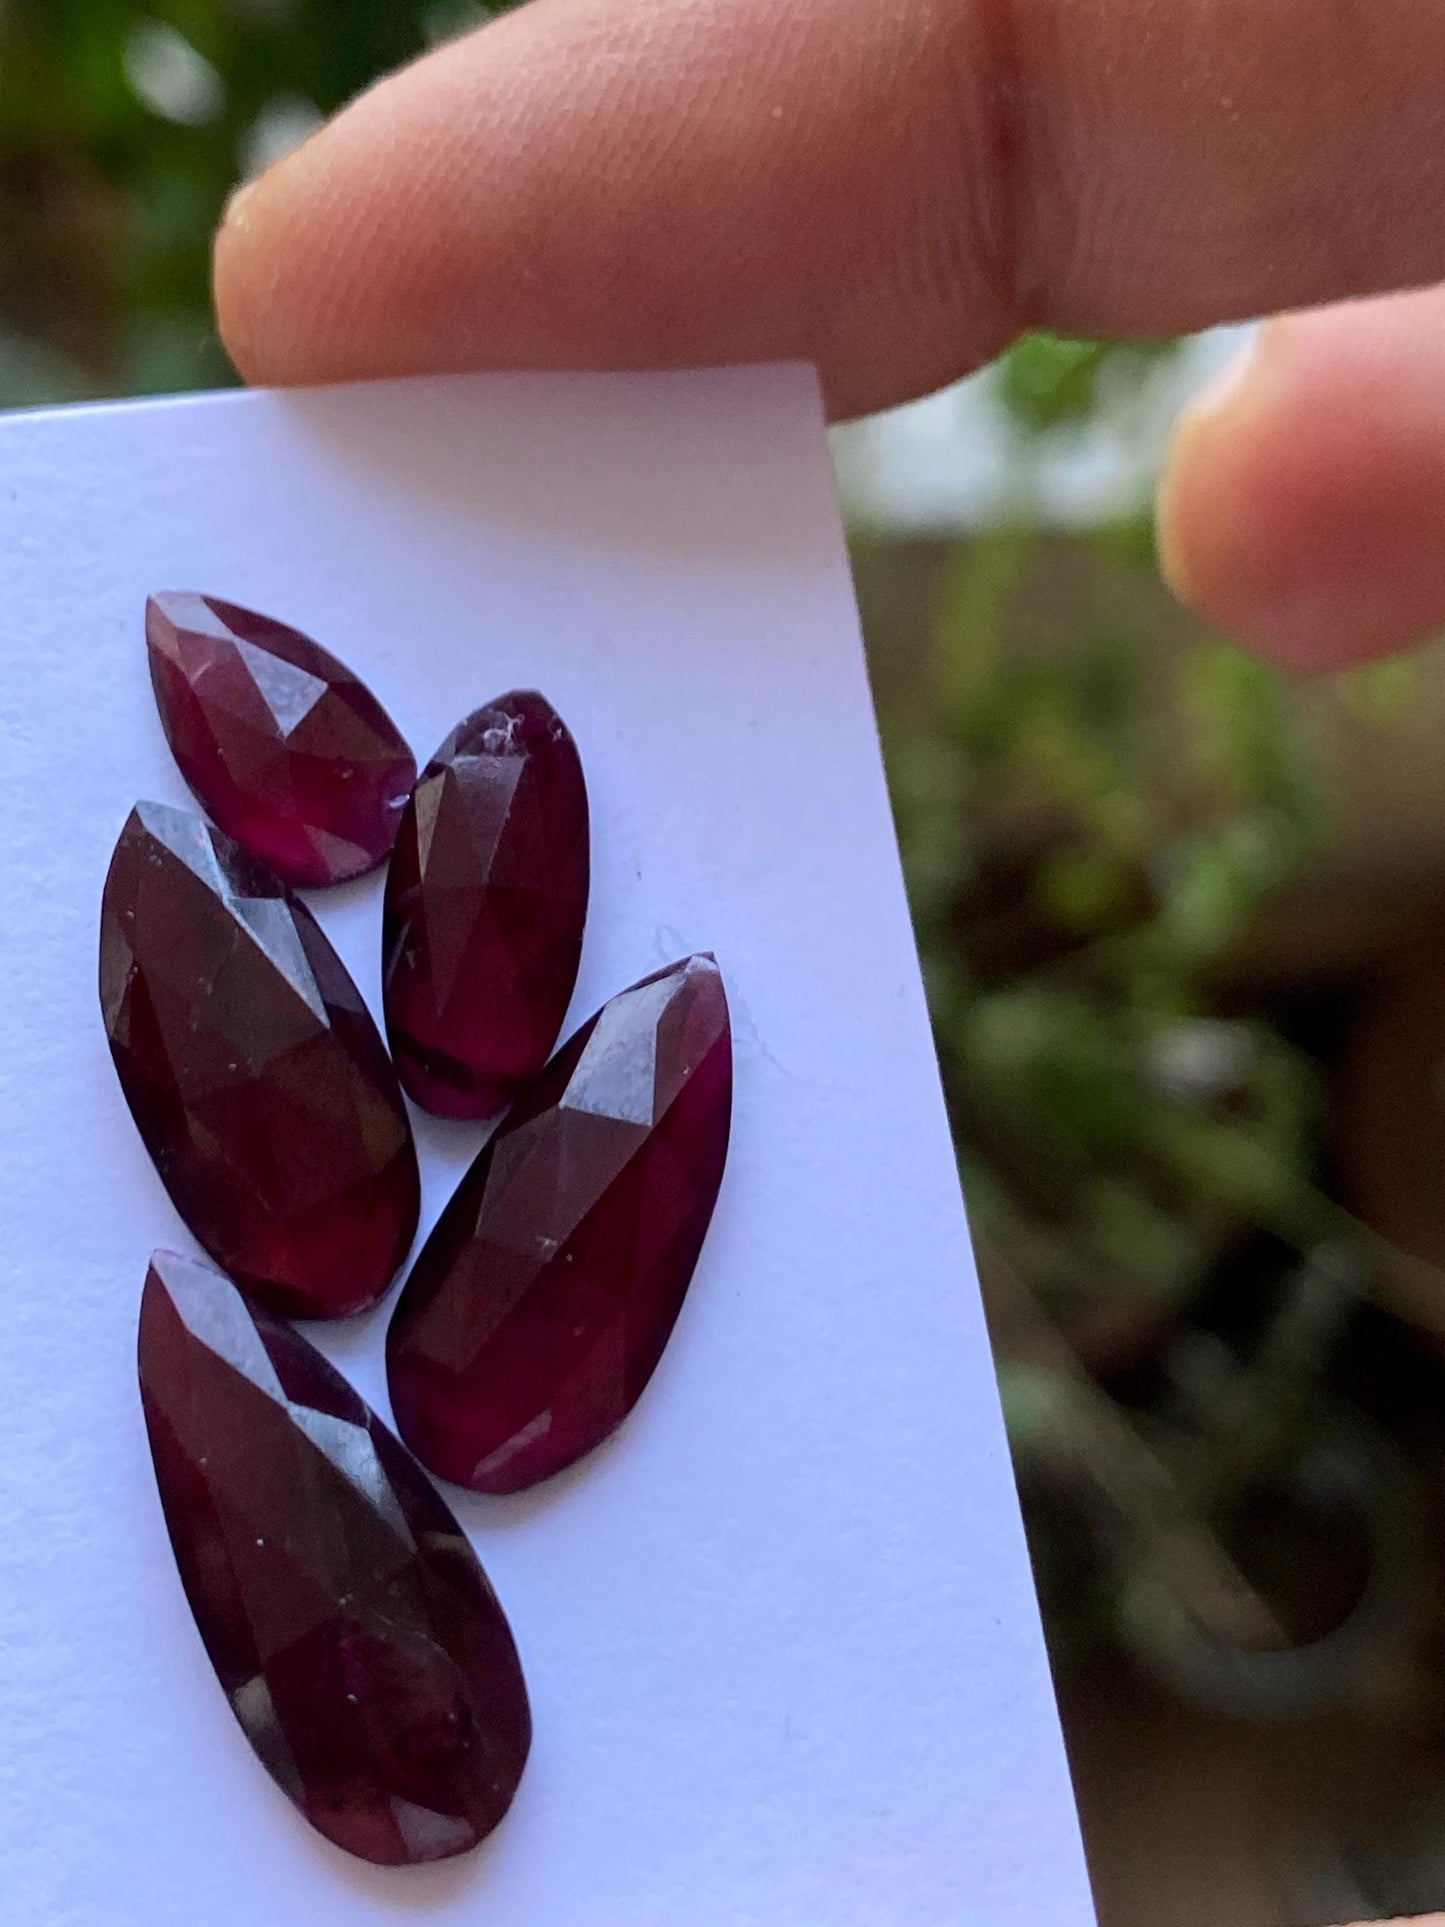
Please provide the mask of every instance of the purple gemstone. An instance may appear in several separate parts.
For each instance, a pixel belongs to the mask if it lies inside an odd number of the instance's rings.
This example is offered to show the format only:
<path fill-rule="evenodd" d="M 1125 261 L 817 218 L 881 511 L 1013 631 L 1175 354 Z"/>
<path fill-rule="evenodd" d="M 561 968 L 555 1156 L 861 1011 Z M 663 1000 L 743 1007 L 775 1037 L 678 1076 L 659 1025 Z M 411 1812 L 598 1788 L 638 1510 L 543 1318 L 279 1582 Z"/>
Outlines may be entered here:
<path fill-rule="evenodd" d="M 555 1043 L 575 984 L 587 909 L 589 878 L 589 803 L 574 740 L 550 704 L 537 692 L 512 692 L 473 713 L 448 737 L 423 771 L 403 820 L 387 878 L 384 932 L 384 1000 L 389 1038 L 401 1083 L 413 1100 L 432 1112 L 456 1118 L 491 1118 L 538 1071 Z"/>
<path fill-rule="evenodd" d="M 141 1308 L 139 1354 L 141 1393 L 159 1490 L 180 1576 L 203 1642 L 233 1711 L 261 1761 L 312 1825 L 339 1846 L 372 1862 L 407 1865 L 468 1851 L 494 1829 L 510 1805 L 528 1756 L 531 1728 L 525 1684 L 507 1620 L 466 1537 L 413 1458 L 323 1357 L 290 1326 L 254 1305 L 210 1266 L 160 1251 L 152 1259 Z"/>
<path fill-rule="evenodd" d="M 162 593 L 147 601 L 146 628 L 152 681 L 164 731 L 186 782 L 218 825 L 293 886 L 327 885 L 360 875 L 379 864 L 391 849 L 414 780 L 415 760 L 392 720 L 366 687 L 328 651 L 294 628 L 217 598 L 189 593 Z"/>
<path fill-rule="evenodd" d="M 480 1491 L 499 1493 L 528 1487 L 586 1454 L 622 1422 L 651 1378 L 681 1308 L 708 1227 L 726 1158 L 730 1124 L 732 1068 L 729 1016 L 721 977 L 713 957 L 699 954 L 644 980 L 610 1001 L 567 1042 L 527 1091 L 468 1171 L 414 1265 L 391 1322 L 386 1356 L 397 1429 L 431 1470 Z"/>
<path fill-rule="evenodd" d="M 103 1014 L 122 1088 L 148 1150 L 181 1216 L 207 1251 L 238 1281 L 277 1310 L 300 1316 L 336 1316 L 361 1310 L 381 1296 L 409 1249 L 419 1214 L 418 1168 L 405 1105 L 379 1033 L 350 977 L 306 907 L 271 872 L 195 814 L 145 802 L 131 812 L 112 858 L 101 911 L 100 988 Z"/>

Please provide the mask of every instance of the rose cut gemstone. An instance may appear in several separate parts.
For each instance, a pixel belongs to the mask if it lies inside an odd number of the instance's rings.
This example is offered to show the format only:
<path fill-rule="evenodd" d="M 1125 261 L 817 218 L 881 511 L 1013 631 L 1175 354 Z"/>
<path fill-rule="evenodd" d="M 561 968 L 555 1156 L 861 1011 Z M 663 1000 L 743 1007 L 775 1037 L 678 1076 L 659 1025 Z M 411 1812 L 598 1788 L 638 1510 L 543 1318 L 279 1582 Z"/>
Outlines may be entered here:
<path fill-rule="evenodd" d="M 219 827 L 296 887 L 335 884 L 378 866 L 391 848 L 416 775 L 414 757 L 391 719 L 365 685 L 335 657 L 301 632 L 270 618 L 212 596 L 176 592 L 153 595 L 146 605 L 146 631 L 152 680 L 163 728 L 182 775 Z"/>
<path fill-rule="evenodd" d="M 552 706 L 537 692 L 511 692 L 473 713 L 448 737 L 423 771 L 404 817 L 388 873 L 384 917 L 384 999 L 389 1039 L 402 1085 L 419 1105 L 442 1116 L 493 1118 L 543 1063 L 555 1043 L 575 985 L 587 908 L 589 881 L 589 820 L 585 781 L 574 740 Z"/>
<path fill-rule="evenodd" d="M 198 1240 L 226 1271 L 273 1308 L 295 1316 L 336 1316 L 362 1310 L 382 1294 L 406 1255 L 417 1225 L 419 1173 L 407 1111 L 381 1037 L 356 987 L 308 910 L 271 872 L 194 813 L 142 802 L 126 822 L 112 858 L 101 910 L 100 989 L 103 1015 L 120 1082 L 144 1142 L 177 1209 Z"/>
<path fill-rule="evenodd" d="M 391 1397 L 400 1435 L 433 1471 L 481 1492 L 513 1492 L 557 1472 L 596 1446 L 621 1423 L 641 1395 L 674 1328 L 703 1243 L 726 1160 L 731 1108 L 732 1061 L 728 1009 L 717 962 L 705 953 L 673 965 L 613 998 L 568 1041 L 524 1094 L 466 1174 L 414 1265 L 390 1325 L 387 1352 Z"/>
<path fill-rule="evenodd" d="M 210 1266 L 161 1251 L 152 1258 L 142 1303 L 138 1346 L 141 1394 L 160 1497 L 182 1584 L 208 1655 L 237 1719 L 264 1766 L 311 1824 L 335 1844 L 367 1860 L 392 1865 L 437 1860 L 469 1850 L 494 1829 L 510 1805 L 528 1756 L 531 1730 L 526 1688 L 508 1623 L 466 1536 L 413 1458 L 327 1361 L 292 1327 L 253 1304 Z"/>

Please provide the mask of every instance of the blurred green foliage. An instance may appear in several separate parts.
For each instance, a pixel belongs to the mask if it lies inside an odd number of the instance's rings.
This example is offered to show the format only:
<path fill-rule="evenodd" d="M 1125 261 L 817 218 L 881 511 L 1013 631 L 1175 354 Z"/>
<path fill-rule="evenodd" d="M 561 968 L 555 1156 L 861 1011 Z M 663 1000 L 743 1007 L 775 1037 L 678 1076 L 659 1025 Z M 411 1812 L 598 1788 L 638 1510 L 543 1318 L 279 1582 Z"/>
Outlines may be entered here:
<path fill-rule="evenodd" d="M 1234 1714 L 1309 1713 L 1344 1698 L 1417 1603 L 1424 1584 L 1409 1476 L 1333 1402 L 1327 1375 L 1375 1256 L 1320 1184 L 1328 1097 L 1324 1068 L 1258 1010 L 1229 1002 L 1230 968 L 1263 912 L 1325 853 L 1337 829 L 1336 802 L 1304 710 L 1281 677 L 1224 641 L 1166 621 L 1148 519 L 1103 524 L 1061 545 L 1032 508 L 1031 481 L 1049 448 L 1145 390 L 1174 352 L 1169 344 L 1097 344 L 1027 337 L 991 373 L 1017 443 L 1016 518 L 954 545 L 921 659 L 925 682 L 884 712 L 887 758 L 910 898 L 1000 1363 L 1003 1393 L 1055 1655 L 1122 1647 L 1177 1690 Z M 1348 692 L 1357 714 L 1384 728 L 1408 704 L 1409 676 L 1375 672 Z M 1319 1525 L 1320 1467 L 1351 1463 L 1348 1515 Z M 1250 1339 L 1240 1346 L 1210 1323 L 1221 1289 L 1244 1306 Z M 1067 597 L 1067 642 L 1041 644 L 1034 615 Z M 1311 1554 L 1278 1551 L 1281 1517 Z M 1240 1537 L 1241 1516 L 1270 1522 Z"/>
<path fill-rule="evenodd" d="M 979 1222 L 1039 1208 L 1010 1173 L 1048 1167 L 1049 1209 L 1068 1223 L 1058 1278 L 1035 1278 L 1047 1299 L 1068 1298 L 1082 1273 L 1095 1291 L 1137 1290 L 1152 1304 L 1181 1302 L 1226 1238 L 1244 1225 L 1265 1226 L 1298 1242 L 1312 1223 L 1320 1096 L 1316 1070 L 1261 1021 L 1216 1016 L 1213 976 L 1265 905 L 1327 839 L 1333 820 L 1314 754 L 1279 678 L 1226 643 L 1197 639 L 1170 653 L 1117 614 L 1119 576 L 1151 569 L 1142 545 L 1109 529 L 1093 545 L 1072 648 L 1043 654 L 1008 640 L 1010 605 L 1039 559 L 1039 533 L 1013 526 L 960 545 L 939 603 L 931 652 L 932 700 L 889 730 L 888 751 L 895 806 L 941 1055 L 961 1125 L 961 1149 Z M 1009 930 L 999 953 L 1000 892 Z M 1092 351 L 1094 373 L 1108 365 L 1108 350 Z"/>
<path fill-rule="evenodd" d="M 0 405 L 213 385 L 232 379 L 212 326 L 209 298 L 209 241 L 227 197 L 239 181 L 388 69 L 486 17 L 488 9 L 465 0 L 420 5 L 374 0 L 170 0 L 147 6 L 128 0 L 8 0 L 0 16 Z"/>
<path fill-rule="evenodd" d="M 1082 424 L 1092 418 L 1111 392 L 1132 389 L 1175 350 L 1169 341 L 1103 342 L 1066 338 L 1044 332 L 1024 336 L 1001 360 L 996 371 L 996 389 L 1014 423 L 1037 434 Z"/>

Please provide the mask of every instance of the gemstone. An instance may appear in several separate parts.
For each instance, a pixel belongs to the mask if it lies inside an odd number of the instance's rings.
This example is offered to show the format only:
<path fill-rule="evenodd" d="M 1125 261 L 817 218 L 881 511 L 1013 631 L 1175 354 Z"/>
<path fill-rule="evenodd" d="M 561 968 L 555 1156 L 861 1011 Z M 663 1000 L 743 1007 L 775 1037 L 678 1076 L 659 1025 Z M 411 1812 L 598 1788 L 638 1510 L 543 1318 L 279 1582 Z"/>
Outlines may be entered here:
<path fill-rule="evenodd" d="M 220 1684 L 259 1759 L 310 1823 L 335 1844 L 371 1862 L 405 1864 L 445 1858 L 473 1847 L 498 1824 L 512 1801 L 528 1755 L 531 1731 L 526 1687 L 508 1623 L 468 1540 L 415 1460 L 322 1355 L 291 1326 L 251 1303 L 222 1275 L 191 1259 L 160 1251 L 152 1258 L 140 1314 L 139 1367 L 142 1400 L 160 1496 L 184 1591 Z"/>
<path fill-rule="evenodd" d="M 400 1435 L 433 1471 L 481 1492 L 514 1492 L 558 1471 L 596 1446 L 619 1425 L 643 1393 L 678 1317 L 707 1229 L 726 1160 L 731 1108 L 732 1059 L 727 1003 L 716 961 L 705 953 L 672 965 L 612 999 L 565 1044 L 523 1096 L 467 1172 L 414 1265 L 390 1325 L 387 1352 L 391 1397 Z"/>
<path fill-rule="evenodd" d="M 387 879 L 384 928 L 384 1001 L 389 1039 L 402 1085 L 419 1106 L 452 1118 L 491 1118 L 539 1070 L 557 1040 L 578 973 L 589 886 L 589 826 L 586 788 L 575 742 L 553 707 L 537 692 L 511 692 L 474 712 L 448 737 L 423 771 L 399 832 Z"/>
<path fill-rule="evenodd" d="M 393 844 L 415 777 L 415 759 L 395 725 L 370 691 L 337 658 L 298 630 L 238 605 L 193 593 L 161 593 L 148 599 L 146 629 L 151 675 L 162 724 L 181 773 L 216 824 L 295 886 L 328 885 L 363 874 L 383 861 Z"/>
<path fill-rule="evenodd" d="M 142 802 L 126 821 L 112 858 L 101 911 L 100 988 L 103 1015 L 121 1085 L 144 1142 L 181 1216 L 202 1245 L 231 1276 L 278 1311 L 300 1316 L 335 1316 L 364 1309 L 383 1292 L 407 1253 L 417 1224 L 420 1180 L 408 1116 L 386 1049 L 356 987 L 308 910 L 268 869 L 194 813 Z"/>

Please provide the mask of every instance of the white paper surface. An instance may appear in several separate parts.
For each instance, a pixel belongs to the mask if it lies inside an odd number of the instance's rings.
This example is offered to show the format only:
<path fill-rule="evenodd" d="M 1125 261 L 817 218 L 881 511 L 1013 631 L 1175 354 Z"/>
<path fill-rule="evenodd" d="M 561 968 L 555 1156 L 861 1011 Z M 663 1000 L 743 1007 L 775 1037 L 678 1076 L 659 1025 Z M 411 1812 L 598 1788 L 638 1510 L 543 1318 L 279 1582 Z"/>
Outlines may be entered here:
<path fill-rule="evenodd" d="M 527 1927 L 1080 1927 L 1092 1918 L 893 841 L 813 380 L 802 368 L 682 376 L 469 378 L 282 396 L 228 395 L 0 421 L 0 1156 L 5 1202 L 0 1287 L 0 1916 L 6 1927 L 359 1927 L 402 1920 Z M 715 949 L 730 987 L 738 1058 L 734 1149 L 708 1246 L 668 1354 L 632 1420 L 585 1464 L 521 1500 L 454 1499 L 513 1621 L 533 1696 L 537 1742 L 514 1812 L 480 1853 L 438 1868 L 378 1872 L 327 1846 L 301 1822 L 252 1756 L 212 1676 L 173 1571 L 142 1433 L 133 1357 L 138 1294 L 152 1245 L 191 1246 L 143 1152 L 114 1080 L 96 1003 L 99 892 L 115 834 L 137 796 L 187 801 L 157 724 L 142 648 L 145 594 L 192 587 L 255 606 L 310 631 L 367 677 L 424 758 L 467 709 L 512 685 L 540 685 L 577 735 L 592 792 L 595 884 L 574 1020 L 644 972 L 693 948 Z M 376 1008 L 380 886 L 375 879 L 311 901 Z M 383 1411 L 382 1312 L 345 1329 L 309 1328 Z M 473 1131 L 420 1123 L 428 1223 L 477 1140 Z"/>

